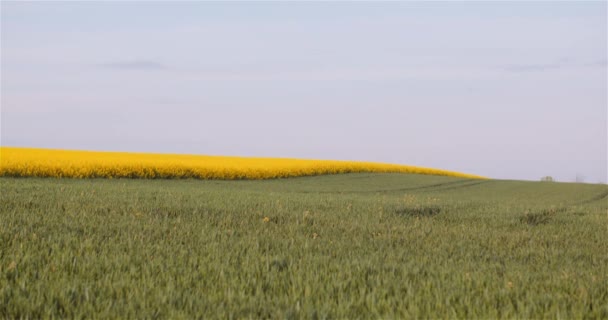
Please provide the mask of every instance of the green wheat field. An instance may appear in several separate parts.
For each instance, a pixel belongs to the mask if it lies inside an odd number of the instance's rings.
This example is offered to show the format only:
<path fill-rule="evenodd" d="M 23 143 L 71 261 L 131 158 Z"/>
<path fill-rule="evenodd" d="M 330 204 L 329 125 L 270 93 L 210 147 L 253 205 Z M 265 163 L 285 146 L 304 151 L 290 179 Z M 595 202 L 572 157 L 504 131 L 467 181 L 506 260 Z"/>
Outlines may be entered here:
<path fill-rule="evenodd" d="M 345 174 L 339 175 L 252 181 L 0 178 L 0 318 L 168 318 L 172 319 L 217 318 L 355 319 L 364 318 L 521 318 L 608 319 L 608 186 L 569 183 L 481 180 L 408 174 Z"/>

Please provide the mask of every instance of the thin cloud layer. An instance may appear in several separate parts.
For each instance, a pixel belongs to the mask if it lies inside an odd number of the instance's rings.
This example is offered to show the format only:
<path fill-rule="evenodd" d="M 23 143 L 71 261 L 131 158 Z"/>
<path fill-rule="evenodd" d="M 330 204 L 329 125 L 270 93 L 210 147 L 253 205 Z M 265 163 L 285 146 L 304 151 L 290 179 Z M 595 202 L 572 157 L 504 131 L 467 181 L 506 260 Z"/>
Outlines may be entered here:
<path fill-rule="evenodd" d="M 582 61 L 573 62 L 572 59 L 562 59 L 554 63 L 542 63 L 520 64 L 516 64 L 505 66 L 504 69 L 511 72 L 538 72 L 551 71 L 559 69 L 570 68 L 595 67 L 600 68 L 606 68 L 608 65 L 606 59 L 593 61 L 594 62 L 580 62 Z"/>
<path fill-rule="evenodd" d="M 165 65 L 159 62 L 151 60 L 128 60 L 124 61 L 116 61 L 107 63 L 103 63 L 99 65 L 104 68 L 122 70 L 163 70 L 168 68 Z"/>
<path fill-rule="evenodd" d="M 505 67 L 506 70 L 512 72 L 540 72 L 554 70 L 562 68 L 566 66 L 562 64 L 527 64 L 523 65 L 512 65 Z"/>

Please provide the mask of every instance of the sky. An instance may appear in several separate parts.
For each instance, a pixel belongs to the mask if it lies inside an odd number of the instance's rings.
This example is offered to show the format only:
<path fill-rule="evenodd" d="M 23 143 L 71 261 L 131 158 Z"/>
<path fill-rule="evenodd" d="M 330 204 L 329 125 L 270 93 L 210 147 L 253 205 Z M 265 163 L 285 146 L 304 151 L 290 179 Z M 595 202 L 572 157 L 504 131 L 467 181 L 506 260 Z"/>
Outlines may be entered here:
<path fill-rule="evenodd" d="M 548 175 L 559 181 L 607 182 L 608 130 L 607 1 L 596 2 L 471 2 L 61 2 L 1 2 L 0 145 L 47 148 L 376 161 L 448 169 L 503 179 L 537 180 Z"/>

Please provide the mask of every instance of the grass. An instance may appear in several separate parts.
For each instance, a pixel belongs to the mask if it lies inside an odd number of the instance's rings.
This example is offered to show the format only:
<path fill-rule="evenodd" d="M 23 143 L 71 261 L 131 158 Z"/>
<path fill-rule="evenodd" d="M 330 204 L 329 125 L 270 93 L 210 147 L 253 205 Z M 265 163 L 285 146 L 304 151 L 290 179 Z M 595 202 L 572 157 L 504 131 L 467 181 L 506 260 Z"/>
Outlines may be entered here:
<path fill-rule="evenodd" d="M 260 181 L 241 181 L 0 178 L 0 318 L 84 318 L 526 318 L 608 318 L 608 249 L 607 232 L 608 186 L 577 184 L 462 179 L 450 177 L 395 174 L 349 174 Z"/>

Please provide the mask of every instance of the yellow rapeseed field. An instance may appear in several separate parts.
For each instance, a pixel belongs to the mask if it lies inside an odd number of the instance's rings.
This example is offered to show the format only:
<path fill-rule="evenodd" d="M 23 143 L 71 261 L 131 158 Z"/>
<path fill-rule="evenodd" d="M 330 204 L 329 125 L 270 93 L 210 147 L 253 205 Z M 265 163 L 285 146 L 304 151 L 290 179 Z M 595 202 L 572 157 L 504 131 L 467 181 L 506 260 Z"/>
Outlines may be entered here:
<path fill-rule="evenodd" d="M 364 172 L 391 173 L 410 173 L 451 176 L 471 178 L 483 178 L 479 176 L 443 170 L 412 166 L 366 162 L 346 161 L 240 157 L 164 154 L 117 152 L 104 152 L 61 150 L 30 148 L 0 147 L 0 176 L 17 177 L 59 177 L 82 178 L 187 178 L 210 179 L 265 179 L 345 173 Z"/>

